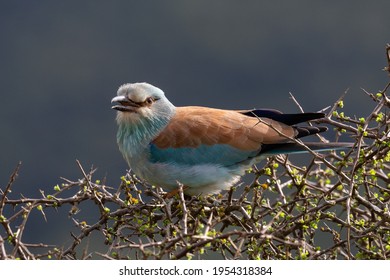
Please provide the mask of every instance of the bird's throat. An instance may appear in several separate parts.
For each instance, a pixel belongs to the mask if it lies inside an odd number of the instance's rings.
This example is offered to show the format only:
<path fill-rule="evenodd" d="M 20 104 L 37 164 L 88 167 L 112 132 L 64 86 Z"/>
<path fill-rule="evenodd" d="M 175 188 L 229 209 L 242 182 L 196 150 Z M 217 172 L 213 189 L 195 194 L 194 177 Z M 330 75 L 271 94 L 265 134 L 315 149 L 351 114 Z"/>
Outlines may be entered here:
<path fill-rule="evenodd" d="M 169 122 L 169 119 L 161 118 L 154 119 L 140 119 L 136 122 L 123 121 L 118 124 L 117 140 L 120 150 L 126 154 L 127 153 L 130 157 L 135 156 L 142 151 L 147 148 L 150 142 L 159 135 L 160 132 L 166 127 Z"/>

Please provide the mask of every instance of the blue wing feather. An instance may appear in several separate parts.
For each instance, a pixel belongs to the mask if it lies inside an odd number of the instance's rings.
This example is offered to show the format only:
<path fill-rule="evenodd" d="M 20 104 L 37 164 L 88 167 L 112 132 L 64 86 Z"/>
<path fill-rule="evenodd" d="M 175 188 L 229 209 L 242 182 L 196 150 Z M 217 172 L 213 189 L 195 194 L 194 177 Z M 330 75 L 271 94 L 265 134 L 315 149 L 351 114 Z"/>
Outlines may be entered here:
<path fill-rule="evenodd" d="M 246 160 L 257 155 L 259 151 L 245 151 L 230 146 L 226 144 L 208 145 L 201 145 L 197 147 L 169 148 L 160 148 L 152 143 L 150 145 L 150 159 L 152 162 L 181 164 L 188 165 L 211 164 L 216 164 L 227 167 Z"/>

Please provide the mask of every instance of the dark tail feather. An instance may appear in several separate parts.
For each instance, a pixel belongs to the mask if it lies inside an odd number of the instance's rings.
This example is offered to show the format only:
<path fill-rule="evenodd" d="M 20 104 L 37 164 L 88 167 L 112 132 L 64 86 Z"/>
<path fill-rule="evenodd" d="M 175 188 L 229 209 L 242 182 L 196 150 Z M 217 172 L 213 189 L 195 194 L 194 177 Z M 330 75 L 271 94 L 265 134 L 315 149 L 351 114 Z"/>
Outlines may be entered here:
<path fill-rule="evenodd" d="M 289 114 L 285 114 L 277 110 L 269 109 L 256 109 L 254 110 L 245 111 L 241 111 L 239 112 L 243 114 L 252 117 L 259 117 L 268 118 L 277 121 L 281 122 L 287 125 L 292 125 L 312 120 L 323 118 L 325 117 L 325 113 L 305 113 Z"/>
<path fill-rule="evenodd" d="M 324 126 L 320 126 L 314 127 L 316 126 L 298 127 L 294 126 L 298 133 L 296 136 L 296 138 L 299 138 L 315 134 L 327 131 L 328 129 L 328 128 Z"/>
<path fill-rule="evenodd" d="M 294 127 L 297 132 L 295 138 L 299 138 L 323 132 L 327 130 L 327 127 L 321 126 L 296 126 L 296 124 L 326 117 L 324 113 L 307 113 L 285 114 L 277 110 L 269 109 L 253 109 L 255 110 L 242 111 L 238 111 L 242 114 L 252 117 L 268 118 Z M 262 145 L 259 155 L 273 155 L 280 154 L 303 153 L 308 152 L 307 148 L 297 143 L 289 142 L 291 143 L 265 144 Z M 354 147 L 354 143 L 342 142 L 334 143 L 303 142 L 310 149 L 314 151 L 323 151 L 336 150 L 349 149 Z"/>
<path fill-rule="evenodd" d="M 303 146 L 297 143 L 281 143 L 279 144 L 266 144 L 262 145 L 262 148 L 260 154 L 274 155 L 279 154 L 283 154 L 304 153 L 309 151 Z M 312 150 L 321 152 L 322 151 L 336 150 L 349 149 L 354 147 L 354 143 L 343 142 L 335 143 L 326 143 L 308 142 L 304 142 L 305 145 Z"/>

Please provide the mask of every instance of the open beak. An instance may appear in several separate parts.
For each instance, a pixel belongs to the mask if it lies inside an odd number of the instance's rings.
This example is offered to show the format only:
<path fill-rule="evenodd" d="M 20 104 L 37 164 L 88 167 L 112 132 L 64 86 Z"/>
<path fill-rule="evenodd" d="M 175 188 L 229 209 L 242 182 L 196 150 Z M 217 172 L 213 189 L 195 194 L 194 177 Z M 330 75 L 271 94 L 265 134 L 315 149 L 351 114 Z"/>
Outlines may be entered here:
<path fill-rule="evenodd" d="M 126 96 L 120 95 L 121 96 L 117 96 L 112 99 L 111 102 L 112 103 L 116 102 L 117 104 L 111 107 L 113 109 L 124 112 L 136 112 L 137 108 L 141 107 L 140 106 L 140 105 L 127 98 Z"/>

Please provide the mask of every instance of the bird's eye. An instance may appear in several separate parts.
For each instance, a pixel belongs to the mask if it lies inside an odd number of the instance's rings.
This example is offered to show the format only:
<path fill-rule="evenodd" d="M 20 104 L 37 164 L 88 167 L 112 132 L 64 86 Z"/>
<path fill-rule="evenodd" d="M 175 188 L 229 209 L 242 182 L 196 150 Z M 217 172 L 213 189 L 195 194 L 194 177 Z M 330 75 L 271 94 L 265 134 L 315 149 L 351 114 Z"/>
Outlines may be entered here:
<path fill-rule="evenodd" d="M 151 97 L 150 97 L 148 98 L 147 98 L 145 102 L 147 103 L 145 104 L 151 105 L 154 101 L 155 100 Z"/>

